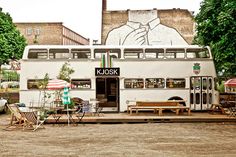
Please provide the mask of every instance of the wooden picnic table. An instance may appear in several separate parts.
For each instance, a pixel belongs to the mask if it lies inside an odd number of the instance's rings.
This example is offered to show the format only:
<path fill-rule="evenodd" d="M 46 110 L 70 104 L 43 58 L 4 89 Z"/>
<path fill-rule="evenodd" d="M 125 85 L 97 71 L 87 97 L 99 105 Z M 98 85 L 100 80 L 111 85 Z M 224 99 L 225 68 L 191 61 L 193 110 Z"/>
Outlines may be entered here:
<path fill-rule="evenodd" d="M 161 116 L 163 115 L 163 110 L 167 110 L 167 109 L 176 111 L 176 115 L 179 115 L 179 111 L 182 110 L 186 110 L 188 111 L 188 115 L 192 114 L 191 113 L 190 107 L 180 105 L 182 104 L 180 103 L 186 102 L 183 100 L 169 100 L 165 101 L 137 101 L 135 105 L 128 105 L 127 108 L 127 112 L 131 112 L 130 113 L 131 116 L 134 109 L 135 110 L 137 115 L 139 110 L 154 110 L 154 113 L 157 113 L 158 110 L 158 115 Z"/>

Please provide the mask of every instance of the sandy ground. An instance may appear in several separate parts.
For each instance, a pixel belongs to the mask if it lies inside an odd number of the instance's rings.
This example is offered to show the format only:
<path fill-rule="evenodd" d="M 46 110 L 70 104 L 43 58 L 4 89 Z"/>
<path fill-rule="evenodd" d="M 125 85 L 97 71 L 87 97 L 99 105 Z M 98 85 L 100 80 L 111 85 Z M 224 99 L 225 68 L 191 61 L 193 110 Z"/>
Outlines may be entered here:
<path fill-rule="evenodd" d="M 78 126 L 56 125 L 45 125 L 45 129 L 40 129 L 35 132 L 18 130 L 10 131 L 3 130 L 9 121 L 9 115 L 0 115 L 0 157 L 11 157 L 15 156 L 20 157 L 39 157 L 43 156 L 54 157 L 63 157 L 61 156 L 72 157 L 77 156 L 82 157 L 86 156 L 93 157 L 102 157 L 106 156 L 113 157 L 156 157 L 154 156 L 169 157 L 175 156 L 177 157 L 192 156 L 231 157 L 236 155 L 236 123 L 155 123 L 133 124 L 79 124 Z"/>

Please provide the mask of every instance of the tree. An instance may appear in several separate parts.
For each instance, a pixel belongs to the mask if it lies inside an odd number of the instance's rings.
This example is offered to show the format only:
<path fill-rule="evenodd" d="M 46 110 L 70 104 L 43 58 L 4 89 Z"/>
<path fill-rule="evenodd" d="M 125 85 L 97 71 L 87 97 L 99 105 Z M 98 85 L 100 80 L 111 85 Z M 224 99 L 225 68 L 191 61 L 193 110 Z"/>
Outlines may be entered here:
<path fill-rule="evenodd" d="M 26 40 L 20 33 L 16 28 L 17 27 L 13 24 L 11 16 L 7 13 L 2 12 L 2 10 L 0 7 L 0 73 L 1 71 L 1 65 L 2 65 L 9 62 L 9 60 L 14 59 L 12 60 L 19 59 L 22 57 L 24 49 L 26 45 Z"/>
<path fill-rule="evenodd" d="M 66 62 L 67 63 L 64 63 L 60 70 L 59 75 L 56 77 L 59 79 L 66 80 L 64 81 L 70 82 L 70 75 L 74 73 L 74 71 L 70 66 L 70 64 Z"/>
<path fill-rule="evenodd" d="M 43 93 L 43 97 L 42 101 L 43 103 L 43 107 L 45 107 L 46 101 L 46 99 L 50 98 L 52 96 L 50 94 L 46 92 L 47 87 L 49 79 L 49 75 L 47 72 L 44 77 L 41 81 L 38 82 L 38 88 L 40 89 L 39 100 L 39 104 L 40 102 L 41 94 L 41 90 Z"/>
<path fill-rule="evenodd" d="M 195 43 L 202 45 L 208 45 L 211 47 L 218 75 L 225 77 L 236 77 L 236 0 L 204 0 L 201 4 L 200 11 L 195 18 L 197 25 L 196 30 L 197 28 L 197 34 L 195 38 Z"/>

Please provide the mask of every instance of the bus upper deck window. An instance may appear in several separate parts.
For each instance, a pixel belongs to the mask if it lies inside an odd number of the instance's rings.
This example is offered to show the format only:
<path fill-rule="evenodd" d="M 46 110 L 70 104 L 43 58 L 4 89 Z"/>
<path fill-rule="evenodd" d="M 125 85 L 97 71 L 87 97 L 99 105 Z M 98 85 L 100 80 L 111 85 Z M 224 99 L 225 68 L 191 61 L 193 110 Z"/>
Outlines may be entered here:
<path fill-rule="evenodd" d="M 189 47 L 186 51 L 187 55 L 187 58 L 209 58 L 210 56 L 209 52 L 207 48 L 199 48 L 189 49 Z"/>
<path fill-rule="evenodd" d="M 103 55 L 109 54 L 111 58 L 120 58 L 121 56 L 121 50 L 119 49 L 94 49 L 94 58 L 102 58 Z"/>
<path fill-rule="evenodd" d="M 166 49 L 166 58 L 185 58 L 185 50 L 183 49 Z"/>
<path fill-rule="evenodd" d="M 73 49 L 71 50 L 72 58 L 75 59 L 82 59 L 91 58 L 91 50 L 89 49 Z"/>
<path fill-rule="evenodd" d="M 29 49 L 28 56 L 29 59 L 47 59 L 48 58 L 47 53 L 47 49 Z"/>
<path fill-rule="evenodd" d="M 128 59 L 143 58 L 143 49 L 124 49 L 124 58 Z"/>
<path fill-rule="evenodd" d="M 49 58 L 52 59 L 68 59 L 69 57 L 69 49 L 50 49 L 49 52 Z"/>
<path fill-rule="evenodd" d="M 148 58 L 164 58 L 164 49 L 145 49 L 145 57 Z"/>

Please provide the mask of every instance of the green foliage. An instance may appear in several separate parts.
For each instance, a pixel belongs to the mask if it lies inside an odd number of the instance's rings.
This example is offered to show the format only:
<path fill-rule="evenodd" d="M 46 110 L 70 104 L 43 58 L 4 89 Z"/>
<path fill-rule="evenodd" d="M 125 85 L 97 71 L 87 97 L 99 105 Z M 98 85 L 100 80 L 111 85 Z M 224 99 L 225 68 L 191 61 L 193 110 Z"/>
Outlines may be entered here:
<path fill-rule="evenodd" d="M 197 25 L 197 34 L 194 42 L 201 45 L 209 45 L 212 49 L 213 56 L 218 74 L 224 77 L 236 77 L 236 0 L 202 0 L 200 11 L 195 18 Z"/>
<path fill-rule="evenodd" d="M 41 89 L 40 91 L 40 98 L 41 96 L 41 90 L 42 90 L 43 94 L 42 101 L 44 107 L 45 105 L 47 101 L 47 100 L 51 98 L 51 93 L 47 93 L 46 90 L 48 84 L 49 78 L 49 77 L 48 73 L 46 73 L 43 79 L 43 80 L 38 82 L 39 89 Z"/>
<path fill-rule="evenodd" d="M 19 81 L 19 74 L 15 71 L 2 70 L 2 80 L 5 81 Z"/>
<path fill-rule="evenodd" d="M 70 64 L 66 62 L 66 63 L 63 64 L 62 68 L 61 68 L 58 76 L 56 77 L 59 79 L 66 80 L 64 81 L 70 82 L 70 75 L 74 73 L 74 71 L 70 66 Z"/>
<path fill-rule="evenodd" d="M 26 45 L 26 40 L 20 33 L 16 28 L 17 27 L 13 24 L 11 16 L 7 13 L 5 13 L 0 10 L 0 66 L 5 63 L 9 63 L 7 62 L 11 59 L 19 59 L 22 57 L 24 49 Z"/>
<path fill-rule="evenodd" d="M 49 75 L 50 74 L 46 73 L 43 79 L 40 81 L 38 83 L 39 88 L 45 90 L 47 86 L 49 79 Z"/>
<path fill-rule="evenodd" d="M 218 84 L 217 85 L 217 89 L 220 93 L 224 93 L 225 91 L 224 81 L 222 81 Z"/>

